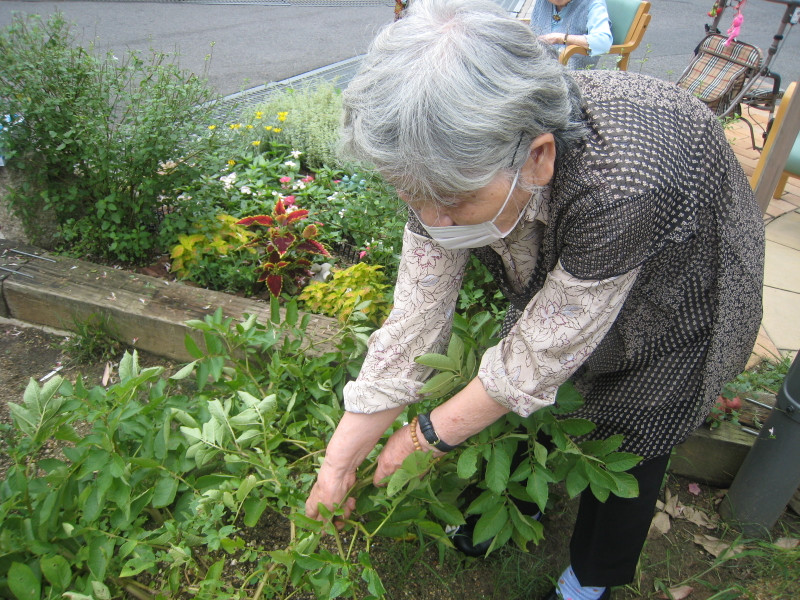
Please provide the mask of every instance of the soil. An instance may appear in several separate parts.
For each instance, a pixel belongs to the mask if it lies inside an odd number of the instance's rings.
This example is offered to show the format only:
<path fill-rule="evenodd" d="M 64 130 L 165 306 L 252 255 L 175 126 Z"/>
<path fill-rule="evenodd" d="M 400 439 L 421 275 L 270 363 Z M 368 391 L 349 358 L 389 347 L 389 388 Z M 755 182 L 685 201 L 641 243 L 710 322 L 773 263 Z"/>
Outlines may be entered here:
<path fill-rule="evenodd" d="M 764 558 L 753 557 L 723 561 L 715 566 L 713 556 L 694 540 L 697 535 L 707 535 L 729 544 L 738 538 L 737 532 L 724 524 L 699 525 L 700 518 L 691 514 L 697 510 L 714 520 L 721 491 L 670 475 L 662 495 L 674 517 L 659 517 L 672 524 L 665 534 L 653 529 L 645 547 L 635 583 L 614 591 L 614 599 L 666 598 L 661 589 L 673 588 L 675 597 L 693 600 L 747 598 L 762 600 L 800 598 L 800 568 L 797 550 L 789 550 L 796 561 L 781 570 L 763 566 Z M 386 585 L 388 597 L 394 600 L 406 599 L 439 600 L 530 599 L 542 595 L 568 562 L 568 543 L 577 507 L 577 501 L 569 500 L 562 490 L 548 510 L 544 522 L 546 539 L 527 553 L 506 546 L 485 559 L 465 558 L 455 552 L 440 552 L 437 547 L 413 541 L 378 540 L 372 547 L 371 556 Z M 63 336 L 12 320 L 0 319 L 0 480 L 7 468 L 5 447 L 10 421 L 7 403 L 19 401 L 30 378 L 40 379 L 61 365 L 60 375 L 73 380 L 82 374 L 89 385 L 100 384 L 106 367 L 105 362 L 81 365 L 74 364 L 63 349 Z M 279 548 L 287 541 L 288 521 L 275 514 L 263 519 L 256 528 L 241 533 L 251 542 L 265 549 Z M 787 510 L 772 532 L 774 539 L 800 539 L 800 517 Z M 140 352 L 140 364 L 170 366 L 168 360 Z M 678 595 L 679 586 L 690 586 L 693 590 L 689 596 Z M 753 541 L 747 547 L 764 549 Z M 768 554 L 766 560 L 775 562 L 775 554 Z"/>

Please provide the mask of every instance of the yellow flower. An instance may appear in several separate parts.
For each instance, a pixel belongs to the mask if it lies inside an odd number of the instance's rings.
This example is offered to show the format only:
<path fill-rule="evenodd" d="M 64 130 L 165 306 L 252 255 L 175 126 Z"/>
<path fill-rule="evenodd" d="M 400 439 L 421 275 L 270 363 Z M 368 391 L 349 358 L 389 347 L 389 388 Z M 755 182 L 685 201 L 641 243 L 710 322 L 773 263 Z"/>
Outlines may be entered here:
<path fill-rule="evenodd" d="M 254 127 L 252 124 L 248 124 L 247 127 L 248 130 L 255 128 Z"/>
<path fill-rule="evenodd" d="M 272 131 L 273 129 L 273 127 L 271 126 L 264 126 L 265 130 L 268 131 Z"/>
<path fill-rule="evenodd" d="M 252 144 L 254 146 L 259 146 L 261 142 L 260 140 L 255 140 L 257 141 L 253 141 Z"/>
<path fill-rule="evenodd" d="M 286 119 L 288 114 L 288 110 L 287 112 L 279 112 L 277 115 L 277 119 L 282 122 L 284 122 Z"/>
<path fill-rule="evenodd" d="M 263 116 L 263 112 L 259 111 L 258 110 L 255 114 L 255 118 L 257 119 L 261 119 Z"/>
<path fill-rule="evenodd" d="M 227 161 L 227 164 L 231 167 L 235 165 L 236 163 L 236 161 L 232 159 L 231 159 Z"/>
<path fill-rule="evenodd" d="M 275 133 L 279 133 L 283 130 L 280 128 L 275 128 L 273 130 Z"/>
<path fill-rule="evenodd" d="M 237 124 L 232 124 L 229 126 L 231 130 L 236 130 L 240 128 L 241 128 L 241 123 L 235 123 Z"/>
<path fill-rule="evenodd" d="M 208 129 L 213 131 L 214 130 L 216 129 L 216 125 L 210 125 L 209 127 L 208 125 Z"/>

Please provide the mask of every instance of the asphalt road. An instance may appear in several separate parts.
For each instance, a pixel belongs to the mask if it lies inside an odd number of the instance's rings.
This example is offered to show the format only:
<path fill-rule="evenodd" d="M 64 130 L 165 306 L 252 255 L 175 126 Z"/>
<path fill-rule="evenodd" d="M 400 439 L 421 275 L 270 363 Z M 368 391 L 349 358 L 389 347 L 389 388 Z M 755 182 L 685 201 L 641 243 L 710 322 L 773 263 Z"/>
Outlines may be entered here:
<path fill-rule="evenodd" d="M 147 50 L 151 47 L 180 54 L 181 65 L 190 71 L 201 72 L 207 67 L 209 80 L 216 90 L 225 95 L 296 75 L 364 53 L 377 28 L 393 20 L 393 2 L 386 0 L 385 4 L 359 7 L 325 6 L 209 5 L 184 2 L 85 2 L 44 0 L 40 1 L 0 1 L 0 27 L 8 24 L 13 12 L 48 14 L 60 9 L 70 22 L 74 22 L 80 39 L 85 43 L 93 41 L 99 50 L 122 53 L 129 49 Z M 678 78 L 688 63 L 694 48 L 702 38 L 712 0 L 651 0 L 653 17 L 644 42 L 631 61 L 628 69 L 673 81 Z M 744 8 L 744 20 L 740 39 L 767 50 L 786 6 L 773 0 L 750 0 Z M 794 26 L 772 66 L 786 81 L 800 79 L 800 26 Z M 721 23 L 721 29 L 726 30 L 735 14 L 729 8 Z"/>

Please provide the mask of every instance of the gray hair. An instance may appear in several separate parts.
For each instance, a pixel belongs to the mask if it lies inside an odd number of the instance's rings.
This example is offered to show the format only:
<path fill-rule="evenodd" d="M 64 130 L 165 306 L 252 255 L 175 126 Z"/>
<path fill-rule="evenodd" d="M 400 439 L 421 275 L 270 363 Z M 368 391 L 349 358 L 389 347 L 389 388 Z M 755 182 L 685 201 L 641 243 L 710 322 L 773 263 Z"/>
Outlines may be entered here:
<path fill-rule="evenodd" d="M 360 70 L 343 95 L 342 154 L 372 164 L 390 183 L 412 197 L 450 205 L 454 196 L 482 188 L 499 173 L 512 174 L 526 162 L 531 141 L 545 132 L 554 134 L 557 154 L 562 154 L 582 141 L 585 131 L 581 116 L 581 99 L 578 87 L 525 23 L 508 17 L 498 5 L 488 0 L 416 0 L 401 19 L 382 30 L 373 42 Z"/>

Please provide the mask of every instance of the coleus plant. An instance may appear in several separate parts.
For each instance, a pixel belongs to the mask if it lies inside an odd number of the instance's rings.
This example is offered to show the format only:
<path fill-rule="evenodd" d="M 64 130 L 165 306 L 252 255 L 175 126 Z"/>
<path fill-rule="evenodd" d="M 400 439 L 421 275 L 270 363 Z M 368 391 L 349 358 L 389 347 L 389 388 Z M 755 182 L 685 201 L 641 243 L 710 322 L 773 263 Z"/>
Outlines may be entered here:
<path fill-rule="evenodd" d="M 251 227 L 256 236 L 244 246 L 259 248 L 260 264 L 256 267 L 260 271 L 258 282 L 265 282 L 272 296 L 278 297 L 284 289 L 294 293 L 311 275 L 309 268 L 315 255 L 330 256 L 324 245 L 315 239 L 319 232 L 317 223 L 304 223 L 309 214 L 308 210 L 293 207 L 294 196 L 278 197 L 271 215 L 259 215 L 243 218 L 236 224 Z"/>

